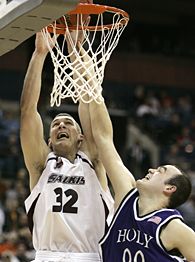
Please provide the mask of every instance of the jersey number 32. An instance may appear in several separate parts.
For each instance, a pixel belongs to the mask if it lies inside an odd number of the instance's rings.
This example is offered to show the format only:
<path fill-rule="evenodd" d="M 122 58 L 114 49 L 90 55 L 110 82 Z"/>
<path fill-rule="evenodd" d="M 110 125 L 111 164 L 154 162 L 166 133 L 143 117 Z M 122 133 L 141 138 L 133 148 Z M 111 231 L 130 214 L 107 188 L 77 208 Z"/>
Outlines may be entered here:
<path fill-rule="evenodd" d="M 54 190 L 54 191 L 56 195 L 56 201 L 57 205 L 53 205 L 52 210 L 54 212 L 72 213 L 77 213 L 78 211 L 78 207 L 72 206 L 77 202 L 78 198 L 78 195 L 76 191 L 72 189 L 69 189 L 63 192 L 62 188 L 59 187 Z M 65 204 L 64 202 L 63 204 L 63 198 L 64 194 L 66 197 L 70 197 Z"/>

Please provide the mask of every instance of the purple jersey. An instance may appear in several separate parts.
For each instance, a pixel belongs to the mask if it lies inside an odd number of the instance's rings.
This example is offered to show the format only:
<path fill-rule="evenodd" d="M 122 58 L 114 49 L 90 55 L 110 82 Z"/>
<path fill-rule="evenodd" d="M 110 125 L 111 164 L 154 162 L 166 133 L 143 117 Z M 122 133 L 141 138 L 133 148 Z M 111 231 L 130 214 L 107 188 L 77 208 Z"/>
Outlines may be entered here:
<path fill-rule="evenodd" d="M 174 255 L 168 252 L 167 252 L 160 239 L 160 234 L 163 227 L 173 219 L 177 218 L 182 219 L 182 217 L 178 211 L 173 209 L 162 209 L 143 216 L 139 216 L 138 211 L 138 198 L 139 194 L 137 189 L 132 189 L 123 200 L 118 209 L 107 232 L 100 242 L 100 245 L 102 253 L 103 262 L 157 262 L 186 261 L 178 255 Z"/>

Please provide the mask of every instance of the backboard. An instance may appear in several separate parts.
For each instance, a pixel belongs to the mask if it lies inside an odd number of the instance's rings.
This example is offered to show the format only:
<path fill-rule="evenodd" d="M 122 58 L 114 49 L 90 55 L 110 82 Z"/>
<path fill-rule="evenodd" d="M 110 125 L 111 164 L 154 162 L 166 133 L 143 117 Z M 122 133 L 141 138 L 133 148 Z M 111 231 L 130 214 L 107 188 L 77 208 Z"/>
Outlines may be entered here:
<path fill-rule="evenodd" d="M 78 0 L 0 0 L 0 56 L 10 51 L 15 48 L 27 39 L 46 26 L 66 13 L 71 10 L 75 8 L 78 3 Z"/>

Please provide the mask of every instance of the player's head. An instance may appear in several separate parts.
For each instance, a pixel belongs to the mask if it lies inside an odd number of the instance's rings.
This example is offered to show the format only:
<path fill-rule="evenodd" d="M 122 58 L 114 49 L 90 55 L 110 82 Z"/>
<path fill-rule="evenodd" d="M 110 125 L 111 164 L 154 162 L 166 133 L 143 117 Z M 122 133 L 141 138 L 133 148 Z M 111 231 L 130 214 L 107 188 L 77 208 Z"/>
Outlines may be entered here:
<path fill-rule="evenodd" d="M 181 205 L 186 202 L 190 195 L 192 190 L 192 185 L 189 177 L 185 172 L 178 168 L 177 169 L 182 173 L 178 174 L 180 173 L 173 174 L 173 176 L 165 181 L 165 185 L 169 185 L 177 187 L 176 188 L 176 190 L 171 194 L 169 198 L 169 202 L 167 206 L 169 208 L 175 208 Z"/>
<path fill-rule="evenodd" d="M 61 113 L 57 115 L 56 115 L 52 121 L 50 127 L 50 134 L 49 145 L 54 152 L 63 156 L 65 154 L 70 152 L 77 152 L 80 147 L 83 137 L 80 126 L 79 125 L 72 116 L 66 113 Z"/>
<path fill-rule="evenodd" d="M 175 208 L 183 203 L 187 200 L 190 195 L 192 187 L 189 177 L 180 169 L 173 165 L 164 165 L 157 168 L 150 168 L 147 175 L 142 179 L 137 181 L 137 186 L 141 195 L 143 193 L 151 196 L 151 199 L 158 199 L 163 202 L 164 207 L 171 208 Z"/>

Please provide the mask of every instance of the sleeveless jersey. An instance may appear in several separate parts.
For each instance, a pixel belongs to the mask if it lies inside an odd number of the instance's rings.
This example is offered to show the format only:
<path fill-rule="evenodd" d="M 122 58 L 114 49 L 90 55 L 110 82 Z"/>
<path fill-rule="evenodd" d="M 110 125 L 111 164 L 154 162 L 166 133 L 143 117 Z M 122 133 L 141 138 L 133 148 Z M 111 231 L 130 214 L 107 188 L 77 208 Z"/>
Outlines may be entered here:
<path fill-rule="evenodd" d="M 108 189 L 106 193 L 102 188 L 100 184 L 91 162 L 85 154 L 79 151 L 73 164 L 64 157 L 57 157 L 52 151 L 48 156 L 45 168 L 38 182 L 25 202 L 26 211 L 28 216 L 29 226 L 32 233 L 33 243 L 35 250 L 46 250 L 64 252 L 75 252 L 94 253 L 99 252 L 98 243 L 104 233 L 106 225 L 106 219 L 110 219 L 107 211 L 112 210 L 113 204 L 113 200 Z"/>
<path fill-rule="evenodd" d="M 186 261 L 178 256 L 169 254 L 166 250 L 161 241 L 160 238 L 161 229 L 173 219 L 177 218 L 182 219 L 180 213 L 174 209 L 162 209 L 143 216 L 139 216 L 138 211 L 138 198 L 139 194 L 137 189 L 133 189 L 126 195 L 116 212 L 109 228 L 107 232 L 100 241 L 100 245 L 102 254 L 102 258 L 104 262 L 164 262 Z"/>

